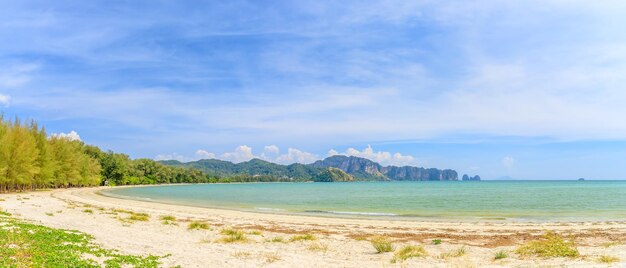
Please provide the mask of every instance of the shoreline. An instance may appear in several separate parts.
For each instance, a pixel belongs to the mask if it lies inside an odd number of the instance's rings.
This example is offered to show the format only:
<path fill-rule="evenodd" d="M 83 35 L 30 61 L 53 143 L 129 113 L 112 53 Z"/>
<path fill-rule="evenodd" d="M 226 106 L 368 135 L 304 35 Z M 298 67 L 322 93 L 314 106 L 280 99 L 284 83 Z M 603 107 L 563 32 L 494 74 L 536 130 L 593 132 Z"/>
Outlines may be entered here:
<path fill-rule="evenodd" d="M 487 215 L 483 216 L 471 215 L 456 216 L 440 215 L 424 215 L 400 214 L 392 212 L 375 212 L 322 210 L 310 209 L 295 211 L 281 208 L 263 207 L 255 207 L 217 206 L 193 204 L 189 203 L 130 196 L 110 193 L 118 188 L 170 187 L 190 185 L 211 185 L 212 183 L 202 183 L 198 184 L 187 183 L 183 184 L 134 185 L 120 186 L 102 186 L 95 193 L 102 196 L 118 199 L 129 200 L 159 204 L 182 206 L 249 213 L 288 215 L 326 218 L 353 219 L 395 221 L 424 222 L 462 222 L 475 223 L 479 222 L 498 223 L 535 223 L 539 224 L 552 223 L 566 223 L 607 222 L 626 223 L 626 218 L 613 218 L 609 216 L 554 216 L 550 217 L 542 216 L 522 216 L 510 214 L 508 215 Z M 292 182 L 239 182 L 235 183 L 213 183 L 223 185 L 234 184 L 284 184 Z"/>
<path fill-rule="evenodd" d="M 598 263 L 594 261 L 598 256 L 607 255 L 619 257 L 624 265 L 626 260 L 626 222 L 620 221 L 596 222 L 526 222 L 482 221 L 464 222 L 452 220 L 448 221 L 403 221 L 383 219 L 366 219 L 277 214 L 194 207 L 115 198 L 101 195 L 98 191 L 112 187 L 97 187 L 54 190 L 42 192 L 0 194 L 0 207 L 19 218 L 54 228 L 77 230 L 93 235 L 96 241 L 106 247 L 132 254 L 171 255 L 163 259 L 164 267 L 179 265 L 183 267 L 202 267 L 209 263 L 216 266 L 231 267 L 261 266 L 278 267 L 308 266 L 319 267 L 386 267 L 417 266 L 440 267 L 486 267 L 560 265 L 580 267 L 599 267 Z M 574 238 L 583 257 L 574 259 L 560 258 L 550 259 L 512 257 L 494 262 L 493 253 L 502 250 L 513 252 L 517 246 L 541 236 L 548 230 Z M 401 264 L 390 264 L 393 253 L 377 254 L 367 239 L 378 234 L 389 237 L 398 248 L 405 245 L 423 245 L 429 256 L 411 259 Z M 245 231 L 248 241 L 244 243 L 221 243 L 221 230 L 231 228 Z M 466 256 L 455 258 L 440 258 L 444 253 L 465 247 L 468 252 Z M 146 221 L 126 222 L 130 213 L 145 213 L 150 218 Z M 315 241 L 290 241 L 295 235 L 309 234 L 316 237 Z M 206 223 L 209 229 L 189 230 L 188 225 L 194 222 Z M 164 216 L 176 217 L 173 225 L 165 225 L 160 218 Z M 443 241 L 441 245 L 434 245 L 430 242 L 437 239 Z M 284 239 L 282 243 L 268 242 L 277 238 Z"/>

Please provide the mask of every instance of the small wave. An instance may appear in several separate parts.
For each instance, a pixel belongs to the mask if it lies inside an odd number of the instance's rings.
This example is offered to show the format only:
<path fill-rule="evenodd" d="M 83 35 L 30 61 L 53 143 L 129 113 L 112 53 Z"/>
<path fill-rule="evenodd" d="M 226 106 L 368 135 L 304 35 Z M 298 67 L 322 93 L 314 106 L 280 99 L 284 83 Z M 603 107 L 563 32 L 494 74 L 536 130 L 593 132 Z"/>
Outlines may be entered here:
<path fill-rule="evenodd" d="M 372 216 L 398 216 L 398 214 L 388 213 L 367 212 L 361 212 L 341 211 L 333 211 L 313 210 L 307 210 L 304 212 L 311 213 L 321 213 L 332 214 L 347 215 L 351 215 Z"/>
<path fill-rule="evenodd" d="M 258 207 L 254 208 L 257 210 L 270 211 L 285 211 L 284 209 L 272 208 Z"/>

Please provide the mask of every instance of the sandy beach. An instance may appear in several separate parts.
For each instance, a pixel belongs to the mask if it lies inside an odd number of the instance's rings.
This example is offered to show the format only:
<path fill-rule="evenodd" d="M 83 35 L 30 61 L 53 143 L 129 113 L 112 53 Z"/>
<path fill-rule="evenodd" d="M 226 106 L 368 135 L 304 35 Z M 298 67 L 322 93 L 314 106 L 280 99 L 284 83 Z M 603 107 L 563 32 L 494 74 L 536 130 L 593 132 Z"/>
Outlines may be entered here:
<path fill-rule="evenodd" d="M 626 267 L 626 221 L 594 222 L 518 222 L 496 221 L 464 222 L 442 221 L 400 221 L 373 219 L 335 218 L 258 213 L 182 206 L 113 198 L 97 194 L 102 188 L 83 188 L 0 195 L 0 207 L 18 218 L 50 227 L 77 230 L 93 235 L 96 242 L 107 248 L 116 249 L 128 254 L 155 255 L 167 256 L 162 259 L 163 267 L 254 267 L 258 266 L 277 267 L 513 267 L 544 267 L 548 266 L 583 267 Z M 521 257 L 514 253 L 516 247 L 528 241 L 538 238 L 547 231 L 552 231 L 575 240 L 581 256 L 576 258 L 551 258 Z M 374 236 L 387 236 L 397 249 L 407 245 L 423 245 L 428 256 L 412 258 L 392 264 L 393 253 L 377 253 L 368 240 Z M 246 242 L 224 243 L 222 229 L 239 229 L 245 232 Z M 601 256 L 613 256 L 619 258 L 620 262 L 605 264 L 596 261 Z M 146 213 L 149 217 L 147 221 L 127 219 L 134 213 Z M 191 230 L 187 227 L 192 222 L 206 223 L 208 228 Z M 315 240 L 290 241 L 294 236 L 312 234 Z M 494 261 L 494 253 L 503 250 L 509 253 L 509 257 Z M 173 216 L 176 220 L 163 223 L 162 216 Z M 464 254 L 448 254 L 463 249 Z M 440 244 L 432 243 L 437 239 L 441 240 Z"/>

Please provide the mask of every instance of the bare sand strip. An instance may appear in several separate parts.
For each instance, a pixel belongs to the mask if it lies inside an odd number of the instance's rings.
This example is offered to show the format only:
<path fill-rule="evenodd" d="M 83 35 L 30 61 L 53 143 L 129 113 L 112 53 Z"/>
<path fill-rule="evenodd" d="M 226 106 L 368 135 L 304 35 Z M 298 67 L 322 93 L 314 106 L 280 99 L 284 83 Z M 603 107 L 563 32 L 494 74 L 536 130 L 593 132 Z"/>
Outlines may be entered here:
<path fill-rule="evenodd" d="M 78 230 L 93 235 L 97 242 L 108 248 L 117 249 L 128 254 L 170 255 L 163 259 L 164 267 L 179 265 L 183 267 L 253 267 L 257 266 L 280 267 L 457 267 L 542 267 L 548 265 L 563 265 L 569 267 L 608 267 L 597 262 L 598 257 L 605 255 L 620 258 L 620 263 L 612 263 L 613 267 L 626 267 L 626 222 L 559 222 L 541 223 L 488 221 L 472 222 L 432 221 L 402 221 L 371 219 L 333 218 L 259 213 L 183 206 L 114 198 L 96 194 L 101 188 L 84 188 L 28 193 L 0 195 L 0 207 L 18 217 L 51 227 Z M 518 245 L 537 238 L 548 230 L 573 237 L 577 243 L 581 258 L 554 258 L 550 259 L 520 258 L 512 253 Z M 412 258 L 400 263 L 392 264 L 393 253 L 378 254 L 366 239 L 375 235 L 383 235 L 392 240 L 397 248 L 407 245 L 423 245 L 428 253 L 427 257 Z M 240 229 L 245 232 L 246 242 L 224 243 L 221 231 L 230 228 Z M 311 233 L 317 240 L 289 241 L 291 237 Z M 208 229 L 188 230 L 190 222 L 206 222 Z M 446 253 L 454 251 L 464 247 L 466 254 L 456 257 L 441 257 Z M 501 260 L 494 260 L 494 253 L 502 250 L 509 251 L 509 257 Z M 146 213 L 150 218 L 146 221 L 131 219 L 132 213 Z M 161 216 L 171 216 L 175 218 L 174 224 L 163 224 Z M 436 238 L 443 242 L 437 246 L 431 243 Z"/>

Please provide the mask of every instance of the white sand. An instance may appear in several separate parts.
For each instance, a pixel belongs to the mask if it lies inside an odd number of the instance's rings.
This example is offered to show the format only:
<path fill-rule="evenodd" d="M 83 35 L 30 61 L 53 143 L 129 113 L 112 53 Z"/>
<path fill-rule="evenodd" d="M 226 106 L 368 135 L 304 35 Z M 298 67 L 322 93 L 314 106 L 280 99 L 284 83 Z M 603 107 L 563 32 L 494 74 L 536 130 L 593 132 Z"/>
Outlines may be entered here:
<path fill-rule="evenodd" d="M 258 266 L 279 267 L 525 267 L 541 267 L 553 265 L 571 267 L 608 267 L 595 261 L 601 255 L 617 256 L 622 262 L 612 264 L 612 267 L 626 267 L 626 222 L 521 223 L 489 221 L 479 222 L 426 222 L 313 217 L 305 216 L 269 214 L 180 206 L 113 198 L 95 194 L 100 188 L 85 188 L 1 195 L 0 207 L 20 218 L 51 227 L 77 230 L 93 235 L 96 242 L 108 248 L 117 249 L 126 254 L 157 255 L 172 254 L 162 260 L 164 267 L 179 265 L 183 267 L 254 267 Z M 552 229 L 558 233 L 575 236 L 582 257 L 573 259 L 560 258 L 552 259 L 522 259 L 511 252 L 521 243 L 545 232 Z M 393 253 L 377 254 L 369 242 L 358 238 L 377 234 L 390 236 L 397 248 L 407 245 L 423 245 L 430 256 L 410 259 L 402 263 L 391 264 Z M 249 232 L 261 230 L 262 236 L 247 234 L 248 243 L 219 243 L 222 228 L 238 228 Z M 126 213 L 113 214 L 112 209 L 120 209 L 150 214 L 150 221 L 126 223 L 117 218 L 128 218 Z M 305 241 L 281 243 L 274 243 L 265 241 L 275 237 L 281 237 L 287 240 L 296 233 L 310 233 L 318 237 L 318 241 Z M 211 230 L 187 230 L 188 221 L 205 221 L 211 226 Z M 468 251 L 464 256 L 441 259 L 439 255 L 455 250 L 464 246 Z M 171 215 L 178 219 L 177 225 L 164 225 L 158 218 L 164 215 Z M 501 250 L 508 250 L 510 257 L 499 261 L 493 261 L 494 253 Z M 432 239 L 443 239 L 443 244 L 432 245 Z M 315 245 L 327 250 L 314 250 Z M 94 213 L 85 213 L 88 208 Z"/>

